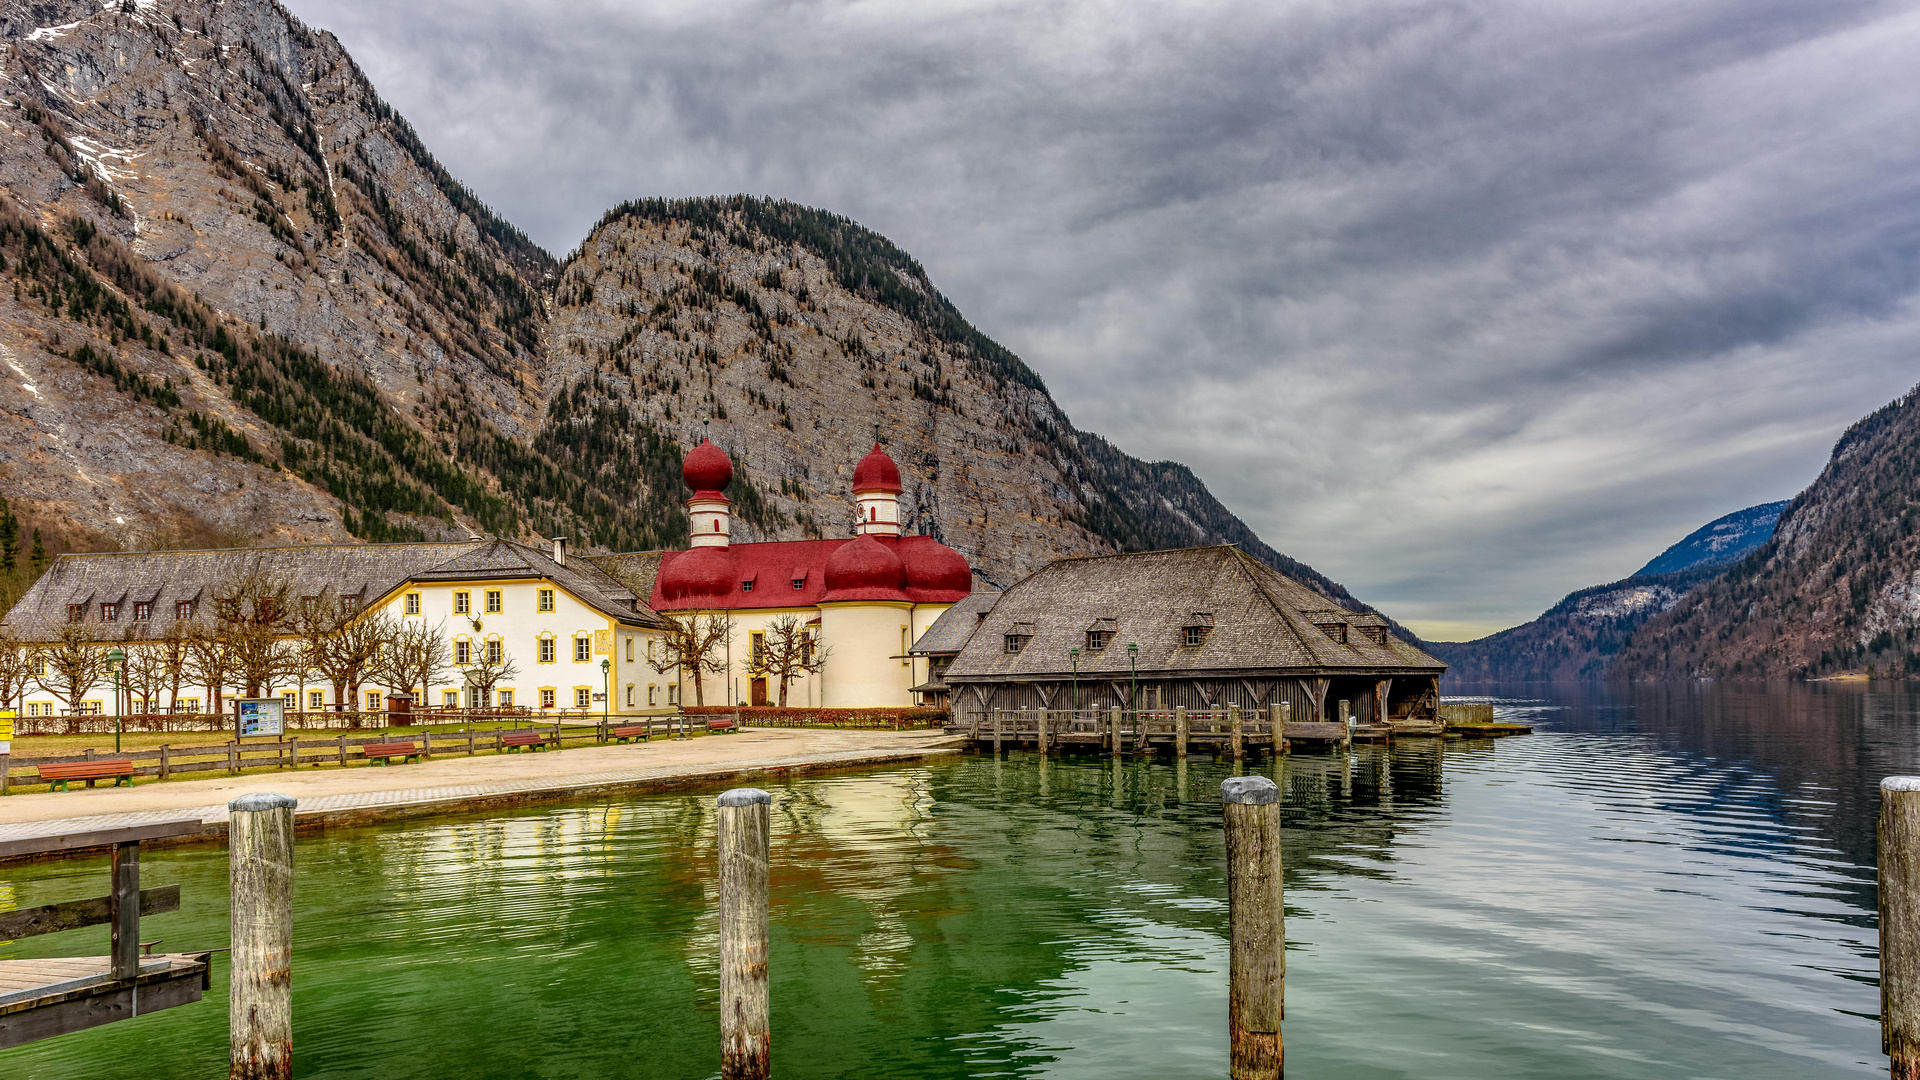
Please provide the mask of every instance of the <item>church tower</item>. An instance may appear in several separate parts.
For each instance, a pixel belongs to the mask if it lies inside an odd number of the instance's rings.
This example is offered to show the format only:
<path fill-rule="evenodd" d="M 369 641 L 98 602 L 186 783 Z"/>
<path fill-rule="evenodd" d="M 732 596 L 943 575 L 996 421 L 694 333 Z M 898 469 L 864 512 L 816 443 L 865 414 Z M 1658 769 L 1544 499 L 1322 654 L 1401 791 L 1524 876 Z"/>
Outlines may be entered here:
<path fill-rule="evenodd" d="M 683 463 L 683 478 L 693 493 L 686 502 L 689 518 L 689 546 L 727 548 L 730 544 L 730 500 L 722 493 L 731 482 L 733 471 L 726 453 L 709 439 L 689 453 Z"/>
<path fill-rule="evenodd" d="M 898 538 L 901 534 L 900 495 L 903 491 L 898 467 L 876 442 L 872 451 L 858 463 L 853 475 L 852 488 L 858 509 L 855 534 Z"/>

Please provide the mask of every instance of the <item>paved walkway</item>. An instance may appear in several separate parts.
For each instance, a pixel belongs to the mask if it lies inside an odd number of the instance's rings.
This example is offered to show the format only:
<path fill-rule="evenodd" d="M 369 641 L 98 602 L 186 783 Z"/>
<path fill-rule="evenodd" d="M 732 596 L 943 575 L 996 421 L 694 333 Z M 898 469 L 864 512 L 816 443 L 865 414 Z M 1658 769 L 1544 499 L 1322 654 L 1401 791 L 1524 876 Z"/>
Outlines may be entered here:
<path fill-rule="evenodd" d="M 598 794 L 716 784 L 757 775 L 903 762 L 956 752 L 944 733 L 806 729 L 763 729 L 724 735 L 473 758 L 445 755 L 426 762 L 380 768 L 326 768 L 200 780 L 8 796 L 0 801 L 0 840 L 57 834 L 187 818 L 205 823 L 204 836 L 224 835 L 229 800 L 250 792 L 280 792 L 297 798 L 296 820 L 301 824 L 344 823 L 410 815 L 504 806 Z"/>

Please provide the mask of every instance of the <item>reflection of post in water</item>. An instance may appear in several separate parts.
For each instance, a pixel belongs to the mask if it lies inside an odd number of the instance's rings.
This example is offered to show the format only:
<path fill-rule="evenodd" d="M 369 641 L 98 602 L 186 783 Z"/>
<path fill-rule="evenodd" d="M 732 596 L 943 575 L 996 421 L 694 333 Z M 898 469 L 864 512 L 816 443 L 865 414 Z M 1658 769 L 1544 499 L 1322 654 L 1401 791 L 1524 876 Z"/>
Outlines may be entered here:
<path fill-rule="evenodd" d="M 1176 792 L 1180 801 L 1184 802 L 1189 799 L 1189 780 L 1188 763 L 1184 755 L 1176 759 Z"/>
<path fill-rule="evenodd" d="M 1124 781 L 1121 759 L 1116 755 L 1111 760 L 1111 778 L 1112 784 L 1111 803 L 1115 808 L 1119 808 L 1123 805 L 1124 787 Z M 1115 710 L 1117 718 L 1118 710 Z"/>
<path fill-rule="evenodd" d="M 1038 784 L 1039 794 L 1044 797 L 1049 795 L 1050 791 L 1049 780 L 1049 768 L 1050 756 L 1043 752 L 1038 758 Z"/>

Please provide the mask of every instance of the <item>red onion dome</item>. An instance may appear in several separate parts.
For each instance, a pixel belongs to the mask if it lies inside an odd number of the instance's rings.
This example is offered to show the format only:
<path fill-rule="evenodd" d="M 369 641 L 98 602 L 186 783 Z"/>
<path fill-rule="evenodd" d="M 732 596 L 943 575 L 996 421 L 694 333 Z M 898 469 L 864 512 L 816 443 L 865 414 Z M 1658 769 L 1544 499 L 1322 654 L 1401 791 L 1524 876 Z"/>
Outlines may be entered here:
<path fill-rule="evenodd" d="M 901 560 L 888 546 L 870 535 L 861 535 L 841 546 L 828 558 L 824 568 L 825 602 L 864 600 L 904 600 L 905 568 Z"/>
<path fill-rule="evenodd" d="M 683 477 L 687 486 L 698 494 L 722 492 L 729 485 L 733 475 L 732 465 L 726 453 L 708 439 L 689 453 L 683 461 Z"/>
<path fill-rule="evenodd" d="M 662 597 L 670 602 L 688 602 L 709 599 L 722 599 L 731 593 L 734 577 L 732 559 L 728 549 L 719 547 L 696 547 L 683 552 L 670 554 L 660 572 L 659 586 Z"/>
<path fill-rule="evenodd" d="M 859 462 L 853 474 L 852 491 L 857 494 L 864 492 L 886 492 L 896 494 L 903 492 L 899 469 L 895 463 L 876 442 L 872 451 Z"/>
<path fill-rule="evenodd" d="M 912 537 L 902 542 L 899 553 L 905 565 L 908 594 L 917 602 L 956 602 L 971 593 L 973 585 L 971 568 L 965 557 L 958 552 L 930 537 Z"/>

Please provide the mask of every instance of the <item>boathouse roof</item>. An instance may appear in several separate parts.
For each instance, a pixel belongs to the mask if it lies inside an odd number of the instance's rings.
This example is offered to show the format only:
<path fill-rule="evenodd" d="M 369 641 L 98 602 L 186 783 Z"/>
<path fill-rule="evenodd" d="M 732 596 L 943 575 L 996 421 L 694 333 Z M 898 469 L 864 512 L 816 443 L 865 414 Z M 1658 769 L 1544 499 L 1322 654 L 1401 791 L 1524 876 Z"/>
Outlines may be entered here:
<path fill-rule="evenodd" d="M 995 590 L 979 589 L 940 614 L 909 650 L 909 656 L 951 656 L 957 654 L 975 634 L 985 616 L 990 612 L 1002 594 Z"/>
<path fill-rule="evenodd" d="M 1158 676 L 1220 672 L 1361 672 L 1441 674 L 1445 664 L 1393 635 L 1386 619 L 1374 613 L 1348 610 L 1230 545 L 1057 560 L 1007 589 L 982 616 L 943 677 L 949 682 L 1068 678 L 1070 673 L 1120 675 L 1131 671 Z"/>

